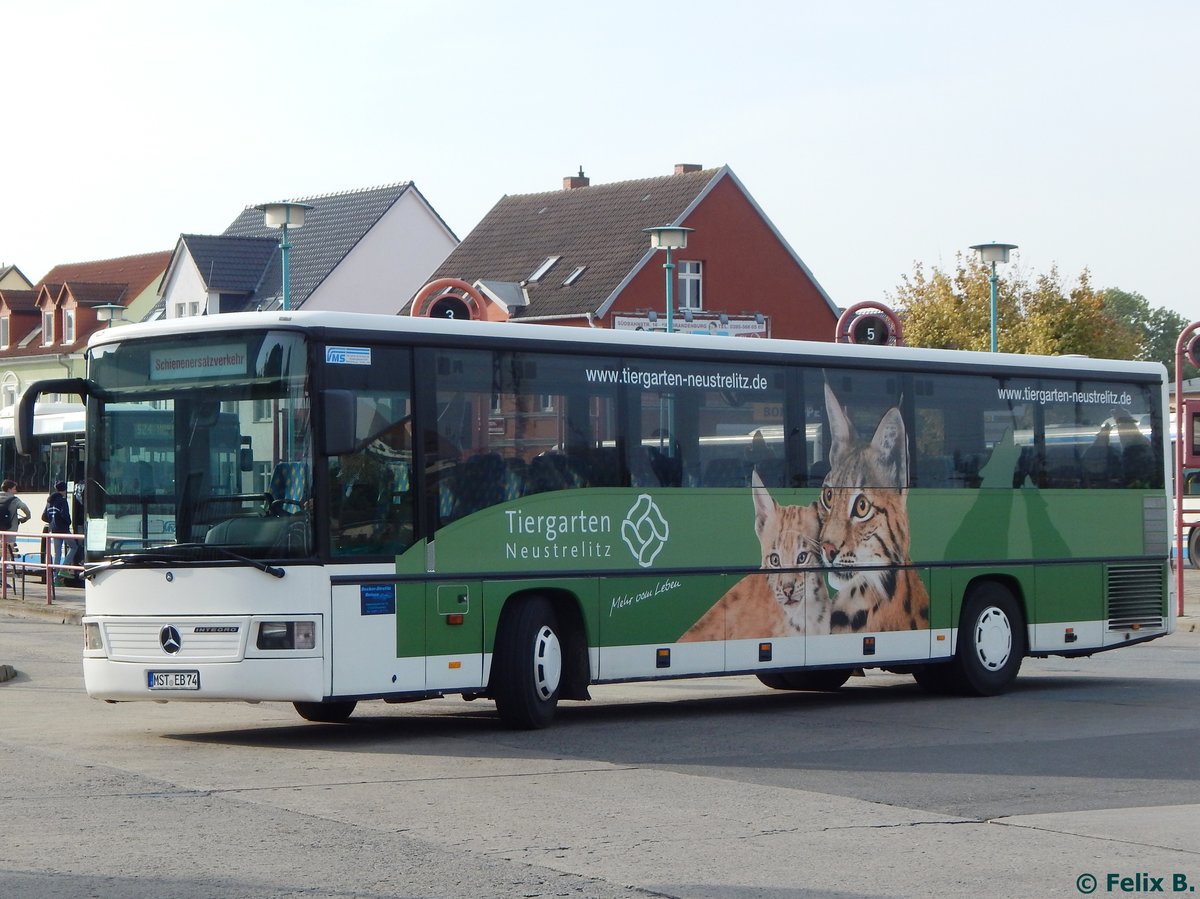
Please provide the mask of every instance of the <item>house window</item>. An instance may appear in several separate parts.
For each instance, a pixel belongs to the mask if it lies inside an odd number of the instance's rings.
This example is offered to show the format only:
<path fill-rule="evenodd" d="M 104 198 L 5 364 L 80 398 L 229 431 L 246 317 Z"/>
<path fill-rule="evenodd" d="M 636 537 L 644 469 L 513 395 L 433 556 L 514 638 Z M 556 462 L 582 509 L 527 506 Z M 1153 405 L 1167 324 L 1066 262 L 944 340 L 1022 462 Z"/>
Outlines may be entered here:
<path fill-rule="evenodd" d="M 586 266 L 578 266 L 562 283 L 562 287 L 570 286 L 576 282 L 582 275 L 586 269 Z"/>
<path fill-rule="evenodd" d="M 187 313 L 187 302 L 180 302 L 175 304 L 175 317 L 180 318 L 186 317 Z"/>
<path fill-rule="evenodd" d="M 530 276 L 528 280 L 531 282 L 537 282 L 560 260 L 561 256 L 551 256 L 546 258 L 543 262 Z"/>
<path fill-rule="evenodd" d="M 64 323 L 63 332 L 63 340 L 64 344 L 71 344 L 75 342 L 76 338 L 76 309 L 63 309 L 63 316 Z"/>
<path fill-rule="evenodd" d="M 273 467 L 270 461 L 257 461 L 253 463 L 253 471 L 251 475 L 254 491 L 262 493 L 269 493 L 273 471 Z"/>
<path fill-rule="evenodd" d="M 253 417 L 255 421 L 270 421 L 272 418 L 272 400 L 259 398 L 253 401 Z"/>
<path fill-rule="evenodd" d="M 549 393 L 540 395 L 540 410 L 543 412 L 554 412 L 556 395 L 554 394 Z"/>
<path fill-rule="evenodd" d="M 51 308 L 50 310 L 44 310 L 42 316 L 42 345 L 52 345 L 54 342 L 54 312 Z"/>
<path fill-rule="evenodd" d="M 698 261 L 681 261 L 678 266 L 679 307 L 698 310 L 703 308 L 702 295 L 702 263 Z"/>
<path fill-rule="evenodd" d="M 193 301 L 189 303 L 189 316 L 198 316 L 200 313 L 200 301 Z"/>
<path fill-rule="evenodd" d="M 0 386 L 0 408 L 10 408 L 15 407 L 17 402 L 19 385 L 17 377 L 14 372 L 8 371 L 4 376 L 3 382 Z M 5 322 L 7 322 L 7 317 L 4 318 Z"/>
<path fill-rule="evenodd" d="M 10 342 L 10 316 L 6 314 L 0 317 L 0 348 L 8 349 Z"/>

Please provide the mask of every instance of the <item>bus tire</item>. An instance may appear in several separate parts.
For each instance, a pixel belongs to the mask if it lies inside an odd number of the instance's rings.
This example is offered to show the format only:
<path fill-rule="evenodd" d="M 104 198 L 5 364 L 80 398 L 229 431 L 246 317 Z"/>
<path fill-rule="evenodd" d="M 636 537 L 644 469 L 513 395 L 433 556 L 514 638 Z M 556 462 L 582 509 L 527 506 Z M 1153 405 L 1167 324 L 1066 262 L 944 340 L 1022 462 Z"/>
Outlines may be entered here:
<path fill-rule="evenodd" d="M 787 672 L 763 672 L 756 675 L 759 681 L 766 687 L 777 690 L 789 690 L 796 689 L 789 684 Z"/>
<path fill-rule="evenodd" d="M 1188 559 L 1190 567 L 1196 568 L 1200 568 L 1200 527 L 1194 527 L 1189 532 L 1187 545 L 1188 549 Z"/>
<path fill-rule="evenodd" d="M 563 669 L 563 642 L 559 635 L 557 618 L 552 605 L 545 597 L 531 596 L 512 601 L 502 615 L 497 631 L 489 689 L 503 723 L 514 729 L 539 729 L 548 726 L 554 718 L 560 693 Z"/>
<path fill-rule="evenodd" d="M 323 723 L 340 723 L 346 721 L 352 714 L 356 706 L 356 701 L 322 702 L 294 702 L 293 705 L 298 714 L 307 721 Z"/>
<path fill-rule="evenodd" d="M 911 673 L 919 686 L 927 692 L 936 695 L 948 695 L 960 692 L 959 685 L 954 664 L 950 662 L 944 662 L 917 666 Z"/>
<path fill-rule="evenodd" d="M 757 675 L 760 682 L 773 689 L 803 691 L 834 692 L 840 689 L 851 676 L 852 669 L 825 669 L 810 671 L 776 672 L 765 672 Z"/>
<path fill-rule="evenodd" d="M 1019 605 L 1010 590 L 993 580 L 974 586 L 968 593 L 961 612 L 957 649 L 950 669 L 959 691 L 965 695 L 986 696 L 999 694 L 1011 685 L 1017 676 L 1026 650 L 1025 624 Z"/>

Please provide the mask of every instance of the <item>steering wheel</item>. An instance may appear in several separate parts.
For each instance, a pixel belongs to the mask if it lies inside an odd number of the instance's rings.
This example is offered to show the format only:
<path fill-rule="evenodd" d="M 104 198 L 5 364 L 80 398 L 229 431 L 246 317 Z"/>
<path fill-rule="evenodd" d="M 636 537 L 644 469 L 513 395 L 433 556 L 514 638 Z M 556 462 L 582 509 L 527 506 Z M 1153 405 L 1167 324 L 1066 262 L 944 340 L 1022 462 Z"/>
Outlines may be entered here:
<path fill-rule="evenodd" d="M 281 517 L 285 515 L 289 515 L 304 514 L 306 510 L 302 501 L 288 498 L 273 499 L 268 508 L 268 515 L 275 517 Z M 287 506 L 292 506 L 296 507 L 296 512 L 291 512 L 285 511 Z"/>

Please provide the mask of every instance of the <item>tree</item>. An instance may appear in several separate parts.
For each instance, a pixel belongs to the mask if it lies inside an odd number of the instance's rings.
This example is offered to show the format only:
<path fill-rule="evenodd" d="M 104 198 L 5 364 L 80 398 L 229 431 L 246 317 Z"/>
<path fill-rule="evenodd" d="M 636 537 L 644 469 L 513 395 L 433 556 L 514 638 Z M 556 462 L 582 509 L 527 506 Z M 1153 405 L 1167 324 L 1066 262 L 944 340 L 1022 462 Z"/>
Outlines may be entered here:
<path fill-rule="evenodd" d="M 1093 289 L 1086 269 L 1069 289 L 1065 287 L 1055 266 L 1047 273 L 1036 277 L 1032 283 L 1018 271 L 997 277 L 997 342 L 1000 352 L 1035 353 L 1054 355 L 1076 354 L 1112 358 L 1138 359 L 1143 347 L 1144 332 L 1114 313 L 1121 307 L 1117 298 L 1111 311 L 1105 303 L 1104 291 Z M 905 275 L 895 294 L 889 298 L 898 308 L 904 324 L 905 343 L 915 346 L 987 351 L 990 347 L 990 266 L 959 253 L 953 275 L 934 267 L 929 275 L 918 262 L 911 276 Z"/>
<path fill-rule="evenodd" d="M 1164 307 L 1151 308 L 1148 300 L 1140 294 L 1127 292 L 1116 288 L 1108 288 L 1103 293 L 1105 308 L 1111 316 L 1139 330 L 1142 339 L 1140 353 L 1133 358 L 1164 363 L 1174 379 L 1176 343 L 1183 330 L 1189 323 L 1182 315 Z M 1197 370 L 1187 363 L 1183 377 L 1190 378 L 1197 376 Z"/>
<path fill-rule="evenodd" d="M 951 275 L 934 268 L 928 277 L 922 265 L 917 262 L 912 276 L 905 276 L 892 301 L 901 312 L 906 343 L 913 346 L 985 351 L 990 348 L 990 293 L 989 270 L 980 263 L 968 266 L 959 253 L 955 272 Z M 1010 285 L 1001 281 L 998 285 L 998 330 L 1000 350 L 1017 351 L 1008 341 L 1015 319 L 1016 307 Z"/>

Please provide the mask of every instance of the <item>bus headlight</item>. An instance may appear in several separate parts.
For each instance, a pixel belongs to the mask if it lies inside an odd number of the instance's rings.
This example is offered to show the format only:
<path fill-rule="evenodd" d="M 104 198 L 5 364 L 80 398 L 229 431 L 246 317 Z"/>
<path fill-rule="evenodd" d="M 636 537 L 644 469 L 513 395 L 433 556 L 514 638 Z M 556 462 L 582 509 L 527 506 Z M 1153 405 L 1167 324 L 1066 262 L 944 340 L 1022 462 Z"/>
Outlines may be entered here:
<path fill-rule="evenodd" d="M 261 650 L 310 650 L 315 648 L 316 625 L 314 621 L 305 620 L 301 621 L 268 621 L 260 622 L 256 643 L 256 647 Z"/>

